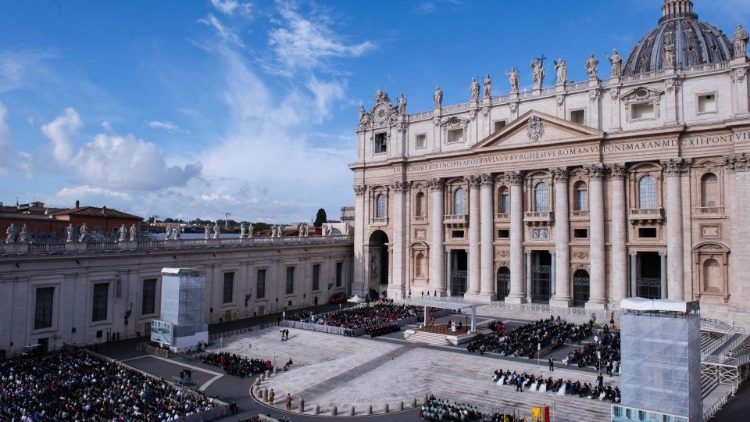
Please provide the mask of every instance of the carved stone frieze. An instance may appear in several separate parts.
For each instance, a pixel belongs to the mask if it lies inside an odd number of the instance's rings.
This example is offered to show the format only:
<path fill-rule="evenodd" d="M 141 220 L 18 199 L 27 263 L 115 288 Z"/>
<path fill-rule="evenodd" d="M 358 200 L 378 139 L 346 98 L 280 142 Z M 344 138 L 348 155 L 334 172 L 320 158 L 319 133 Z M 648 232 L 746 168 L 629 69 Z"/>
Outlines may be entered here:
<path fill-rule="evenodd" d="M 482 185 L 492 185 L 494 181 L 493 177 L 489 174 L 481 174 L 479 177 Z"/>
<path fill-rule="evenodd" d="M 396 192 L 408 192 L 411 188 L 412 182 L 408 181 L 396 181 L 390 185 L 390 188 L 394 190 Z"/>
<path fill-rule="evenodd" d="M 482 181 L 480 176 L 471 175 L 466 178 L 470 187 L 479 187 Z"/>

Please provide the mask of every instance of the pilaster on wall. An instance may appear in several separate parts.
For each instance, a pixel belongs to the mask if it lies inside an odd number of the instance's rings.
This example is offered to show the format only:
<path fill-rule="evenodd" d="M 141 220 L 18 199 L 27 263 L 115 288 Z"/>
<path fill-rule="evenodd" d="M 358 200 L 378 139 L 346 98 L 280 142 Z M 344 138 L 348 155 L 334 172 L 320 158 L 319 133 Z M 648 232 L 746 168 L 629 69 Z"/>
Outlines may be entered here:
<path fill-rule="evenodd" d="M 365 200 L 366 186 L 362 185 L 357 185 L 354 189 L 356 195 L 355 206 L 354 239 L 354 271 L 352 285 L 351 289 L 353 294 L 363 297 L 367 294 L 367 289 L 365 285 L 365 262 L 364 247 L 365 243 L 364 230 L 365 217 L 364 213 L 365 209 Z"/>

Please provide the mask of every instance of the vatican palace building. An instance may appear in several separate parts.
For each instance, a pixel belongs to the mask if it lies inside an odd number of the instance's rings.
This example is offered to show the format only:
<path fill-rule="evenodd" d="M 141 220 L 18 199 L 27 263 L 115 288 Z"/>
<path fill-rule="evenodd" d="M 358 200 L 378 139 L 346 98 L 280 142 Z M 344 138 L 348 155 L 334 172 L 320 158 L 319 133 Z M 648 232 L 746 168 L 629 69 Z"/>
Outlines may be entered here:
<path fill-rule="evenodd" d="M 665 0 L 656 26 L 623 57 L 615 50 L 601 58 L 587 53 L 571 59 L 522 58 L 518 67 L 467 82 L 466 103 L 444 106 L 442 89 L 435 87 L 432 110 L 408 114 L 406 97 L 391 98 L 385 91 L 377 91 L 372 108 L 359 110 L 357 161 L 349 165 L 354 174 L 355 205 L 353 293 L 385 295 L 390 298 L 450 296 L 477 302 L 536 303 L 558 308 L 578 307 L 587 311 L 616 310 L 621 299 L 629 297 L 699 300 L 703 316 L 740 324 L 750 324 L 750 112 L 748 83 L 747 34 L 741 24 L 726 33 L 699 18 L 690 0 Z M 567 80 L 568 65 L 586 69 L 588 79 L 577 83 Z"/>

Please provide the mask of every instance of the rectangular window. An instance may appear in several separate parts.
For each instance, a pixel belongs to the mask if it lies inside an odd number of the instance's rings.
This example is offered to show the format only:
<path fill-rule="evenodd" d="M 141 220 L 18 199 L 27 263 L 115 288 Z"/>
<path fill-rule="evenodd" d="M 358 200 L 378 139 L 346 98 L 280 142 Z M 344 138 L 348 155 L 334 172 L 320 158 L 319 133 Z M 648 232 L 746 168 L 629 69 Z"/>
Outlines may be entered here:
<path fill-rule="evenodd" d="M 654 103 L 641 103 L 639 104 L 631 104 L 631 115 L 633 120 L 646 119 L 654 119 Z"/>
<path fill-rule="evenodd" d="M 509 230 L 505 229 L 500 229 L 502 230 L 498 230 L 498 238 L 501 238 L 506 239 L 510 237 Z"/>
<path fill-rule="evenodd" d="M 52 328 L 53 305 L 54 293 L 54 287 L 36 288 L 35 308 L 34 329 Z"/>
<path fill-rule="evenodd" d="M 656 228 L 639 228 L 639 237 L 644 238 L 656 238 L 657 236 L 657 232 Z"/>
<path fill-rule="evenodd" d="M 107 319 L 108 307 L 109 283 L 98 283 L 93 285 L 92 308 L 92 322 L 102 321 Z"/>
<path fill-rule="evenodd" d="M 464 238 L 465 234 L 463 230 L 453 230 L 452 233 L 452 237 L 455 238 Z"/>
<path fill-rule="evenodd" d="M 147 315 L 155 313 L 156 290 L 157 279 L 143 279 L 142 298 L 142 315 Z"/>
<path fill-rule="evenodd" d="M 233 302 L 233 294 L 234 280 L 235 272 L 224 272 L 223 295 L 223 302 L 224 304 Z"/>
<path fill-rule="evenodd" d="M 498 132 L 499 131 L 505 127 L 507 123 L 505 120 L 500 120 L 502 121 L 495 121 L 494 124 L 494 132 Z"/>
<path fill-rule="evenodd" d="M 418 134 L 416 135 L 415 148 L 418 149 L 422 149 L 426 147 L 426 135 L 424 134 Z"/>
<path fill-rule="evenodd" d="M 373 151 L 377 154 L 379 153 L 383 153 L 387 152 L 387 134 L 385 133 L 377 133 L 379 134 L 375 134 L 375 146 L 374 144 L 375 150 Z"/>
<path fill-rule="evenodd" d="M 335 282 L 336 287 L 340 287 L 342 286 L 343 278 L 343 263 L 341 262 L 337 262 L 336 265 L 336 269 Z"/>
<path fill-rule="evenodd" d="M 585 124 L 585 110 L 572 110 L 570 116 L 570 120 L 575 123 L 581 124 Z"/>
<path fill-rule="evenodd" d="M 698 113 L 713 113 L 717 111 L 716 95 L 712 93 L 712 94 L 699 95 L 698 100 Z"/>
<path fill-rule="evenodd" d="M 289 295 L 294 293 L 295 275 L 295 267 L 291 266 L 286 268 L 286 294 Z"/>
<path fill-rule="evenodd" d="M 319 283 L 320 285 L 320 264 L 314 264 L 312 268 L 312 291 L 316 291 L 320 289 Z"/>
<path fill-rule="evenodd" d="M 265 298 L 266 276 L 266 269 L 259 269 L 257 271 L 256 292 L 256 296 L 259 300 Z"/>
<path fill-rule="evenodd" d="M 588 230 L 586 229 L 574 229 L 574 238 L 584 239 L 588 237 Z"/>
<path fill-rule="evenodd" d="M 463 142 L 463 129 L 450 129 L 447 133 L 447 142 L 450 143 L 458 143 Z"/>

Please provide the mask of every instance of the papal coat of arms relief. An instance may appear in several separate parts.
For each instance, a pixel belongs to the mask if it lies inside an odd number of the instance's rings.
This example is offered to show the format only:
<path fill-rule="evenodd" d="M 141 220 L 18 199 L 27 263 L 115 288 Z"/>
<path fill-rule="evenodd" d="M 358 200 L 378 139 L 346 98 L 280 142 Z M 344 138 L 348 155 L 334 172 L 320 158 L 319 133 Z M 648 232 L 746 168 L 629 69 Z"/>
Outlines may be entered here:
<path fill-rule="evenodd" d="M 530 141 L 535 142 L 539 140 L 543 136 L 544 132 L 544 123 L 540 118 L 536 116 L 532 116 L 528 121 L 527 126 L 527 131 L 528 137 Z"/>

